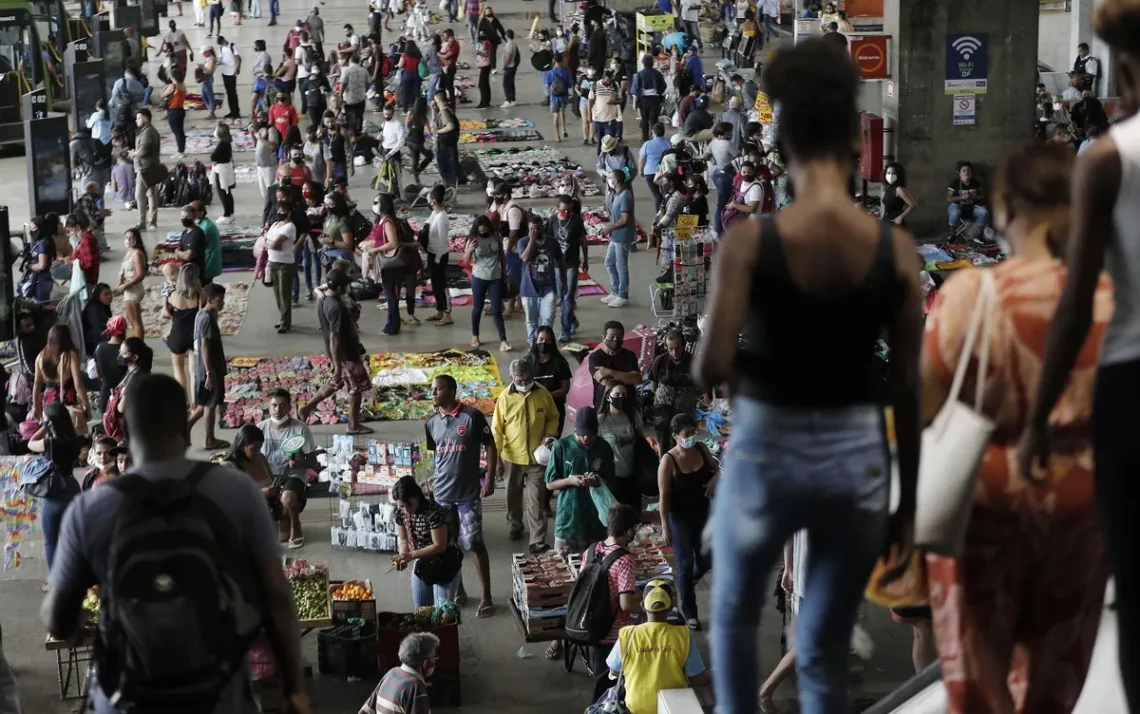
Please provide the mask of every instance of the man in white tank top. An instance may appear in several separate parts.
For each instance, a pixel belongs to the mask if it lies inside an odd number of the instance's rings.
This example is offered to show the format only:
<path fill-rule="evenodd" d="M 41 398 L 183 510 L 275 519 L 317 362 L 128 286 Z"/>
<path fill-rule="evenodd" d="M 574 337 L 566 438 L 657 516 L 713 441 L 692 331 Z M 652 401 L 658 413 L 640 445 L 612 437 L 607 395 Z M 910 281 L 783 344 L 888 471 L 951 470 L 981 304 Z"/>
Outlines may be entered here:
<path fill-rule="evenodd" d="M 1125 117 L 1078 157 L 1073 179 L 1073 207 L 1067 255 L 1068 279 L 1052 323 L 1034 409 L 1019 446 L 1018 461 L 1019 473 L 1032 480 L 1049 455 L 1049 418 L 1083 346 L 1092 323 L 1094 293 L 1102 270 L 1106 268 L 1114 284 L 1114 315 L 1104 335 L 1093 405 L 1093 437 L 1097 494 L 1110 559 L 1115 570 L 1119 630 L 1120 671 L 1131 711 L 1140 712 L 1140 560 L 1134 551 L 1140 539 L 1140 499 L 1133 488 L 1140 459 L 1140 291 L 1140 115 L 1135 114 L 1140 103 L 1140 5 L 1134 0 L 1105 0 L 1095 9 L 1095 31 L 1109 46 L 1116 62 Z"/>

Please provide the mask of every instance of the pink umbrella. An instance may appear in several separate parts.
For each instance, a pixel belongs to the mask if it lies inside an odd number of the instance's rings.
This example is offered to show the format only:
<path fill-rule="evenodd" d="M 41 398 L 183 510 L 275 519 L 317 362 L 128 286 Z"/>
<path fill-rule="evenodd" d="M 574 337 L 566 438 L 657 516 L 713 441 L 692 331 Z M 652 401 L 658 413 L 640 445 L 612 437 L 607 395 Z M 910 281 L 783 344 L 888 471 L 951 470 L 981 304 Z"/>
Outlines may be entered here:
<path fill-rule="evenodd" d="M 573 424 L 577 409 L 586 406 L 594 406 L 594 381 L 591 377 L 587 357 L 574 372 L 567 400 L 567 422 Z M 646 326 L 639 326 L 625 333 L 623 346 L 638 355 L 638 365 L 643 375 L 647 373 L 651 366 L 656 353 L 656 335 Z"/>

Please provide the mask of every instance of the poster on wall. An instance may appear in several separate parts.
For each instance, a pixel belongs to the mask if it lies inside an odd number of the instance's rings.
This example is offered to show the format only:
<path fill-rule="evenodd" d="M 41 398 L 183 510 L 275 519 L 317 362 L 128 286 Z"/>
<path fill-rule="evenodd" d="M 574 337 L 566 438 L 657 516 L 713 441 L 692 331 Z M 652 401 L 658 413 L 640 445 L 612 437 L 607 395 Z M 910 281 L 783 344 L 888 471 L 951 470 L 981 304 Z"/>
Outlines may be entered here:
<path fill-rule="evenodd" d="M 988 84 L 988 35 L 984 33 L 973 33 L 969 34 L 948 34 L 946 40 L 945 94 L 986 94 Z"/>
<path fill-rule="evenodd" d="M 11 571 L 21 566 L 23 555 L 23 547 L 26 537 L 34 530 L 39 511 L 39 499 L 25 495 L 18 485 L 18 471 L 20 466 L 31 457 L 0 457 L 0 523 L 2 523 L 4 536 L 4 571 Z"/>

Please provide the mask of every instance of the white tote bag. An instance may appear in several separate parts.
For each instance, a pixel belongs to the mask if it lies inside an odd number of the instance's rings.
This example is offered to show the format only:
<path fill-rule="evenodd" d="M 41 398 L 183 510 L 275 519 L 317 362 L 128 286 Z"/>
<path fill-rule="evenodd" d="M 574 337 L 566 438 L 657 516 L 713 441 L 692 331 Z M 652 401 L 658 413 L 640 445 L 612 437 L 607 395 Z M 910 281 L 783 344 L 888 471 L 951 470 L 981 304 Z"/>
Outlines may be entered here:
<path fill-rule="evenodd" d="M 993 275 L 983 269 L 977 298 L 947 400 L 933 421 L 923 432 L 916 496 L 915 542 L 918 547 L 936 554 L 953 557 L 961 553 L 964 543 L 982 459 L 995 425 L 981 411 L 993 317 L 997 301 Z M 981 347 L 974 403 L 970 406 L 959 401 L 959 394 L 980 333 Z"/>

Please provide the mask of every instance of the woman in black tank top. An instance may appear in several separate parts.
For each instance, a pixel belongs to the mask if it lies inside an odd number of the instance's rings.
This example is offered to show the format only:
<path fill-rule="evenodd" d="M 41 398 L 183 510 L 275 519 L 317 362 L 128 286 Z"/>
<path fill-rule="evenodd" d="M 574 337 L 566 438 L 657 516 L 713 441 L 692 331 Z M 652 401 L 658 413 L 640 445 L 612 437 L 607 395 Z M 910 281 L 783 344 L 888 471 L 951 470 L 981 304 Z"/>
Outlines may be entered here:
<path fill-rule="evenodd" d="M 712 659 L 719 663 L 713 679 L 721 714 L 753 714 L 757 708 L 759 608 L 748 606 L 763 589 L 786 544 L 798 530 L 806 530 L 812 546 L 807 578 L 811 587 L 798 620 L 800 712 L 826 714 L 847 709 L 847 647 L 868 578 L 888 538 L 890 462 L 884 436 L 883 406 L 894 407 L 901 488 L 898 533 L 909 532 L 919 445 L 918 379 L 922 297 L 911 237 L 890 224 L 877 222 L 848 199 L 849 155 L 858 138 L 856 69 L 839 48 L 816 38 L 779 53 L 765 73 L 766 93 L 781 108 L 777 141 L 799 200 L 771 218 L 735 225 L 723 238 L 716 257 L 706 331 L 694 364 L 695 375 L 705 389 L 727 385 L 733 396 L 733 437 L 720 473 L 719 493 L 711 526 L 717 566 L 713 573 Z M 885 388 L 875 369 L 875 344 L 884 335 L 891 345 L 890 381 Z M 898 536 L 903 554 L 909 556 L 909 539 Z"/>
<path fill-rule="evenodd" d="M 884 173 L 884 190 L 881 202 L 881 217 L 883 221 L 901 226 L 905 224 L 905 220 L 908 215 L 917 209 L 917 203 L 906 188 L 906 176 L 904 167 L 899 162 L 889 162 L 885 168 Z"/>

